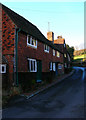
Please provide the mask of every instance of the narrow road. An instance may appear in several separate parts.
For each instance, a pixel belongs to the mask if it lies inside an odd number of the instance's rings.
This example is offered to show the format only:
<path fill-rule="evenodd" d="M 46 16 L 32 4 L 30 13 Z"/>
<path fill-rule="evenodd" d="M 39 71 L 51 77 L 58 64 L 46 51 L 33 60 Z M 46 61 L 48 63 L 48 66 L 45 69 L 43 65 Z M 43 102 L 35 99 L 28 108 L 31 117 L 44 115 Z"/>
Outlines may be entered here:
<path fill-rule="evenodd" d="M 56 85 L 48 89 L 33 97 L 29 99 L 21 98 L 21 101 L 17 102 L 16 104 L 12 104 L 7 108 L 3 110 L 3 118 L 84 118 L 85 116 L 84 101 L 85 97 L 84 99 L 85 93 L 84 95 L 86 80 L 86 69 L 78 67 L 79 68 L 74 67 L 75 71 L 73 75 Z"/>

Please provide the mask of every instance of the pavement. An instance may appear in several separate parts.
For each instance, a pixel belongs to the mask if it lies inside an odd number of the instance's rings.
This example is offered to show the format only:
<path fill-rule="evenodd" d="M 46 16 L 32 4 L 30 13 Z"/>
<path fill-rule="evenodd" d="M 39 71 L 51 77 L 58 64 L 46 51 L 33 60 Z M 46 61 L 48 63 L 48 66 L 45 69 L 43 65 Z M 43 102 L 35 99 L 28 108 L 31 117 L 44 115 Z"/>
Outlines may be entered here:
<path fill-rule="evenodd" d="M 26 98 L 27 99 L 28 99 L 34 96 L 47 89 L 55 85 L 56 84 L 60 83 L 61 82 L 65 79 L 69 77 L 73 74 L 75 70 L 73 70 L 68 74 L 63 74 L 65 75 L 55 77 L 55 78 L 52 83 L 45 85 L 41 87 L 37 90 L 27 93 L 22 94 L 19 96 L 22 96 Z"/>

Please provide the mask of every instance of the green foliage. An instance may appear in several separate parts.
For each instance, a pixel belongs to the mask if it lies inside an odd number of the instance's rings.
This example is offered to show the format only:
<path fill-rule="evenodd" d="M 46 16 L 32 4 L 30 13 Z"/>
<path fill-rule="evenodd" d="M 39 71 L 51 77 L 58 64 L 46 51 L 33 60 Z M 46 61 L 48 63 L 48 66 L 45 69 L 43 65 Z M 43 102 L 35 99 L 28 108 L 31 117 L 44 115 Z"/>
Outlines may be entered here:
<path fill-rule="evenodd" d="M 69 53 L 72 59 L 73 59 L 74 47 L 73 46 L 71 47 L 68 45 L 66 45 L 67 50 Z"/>

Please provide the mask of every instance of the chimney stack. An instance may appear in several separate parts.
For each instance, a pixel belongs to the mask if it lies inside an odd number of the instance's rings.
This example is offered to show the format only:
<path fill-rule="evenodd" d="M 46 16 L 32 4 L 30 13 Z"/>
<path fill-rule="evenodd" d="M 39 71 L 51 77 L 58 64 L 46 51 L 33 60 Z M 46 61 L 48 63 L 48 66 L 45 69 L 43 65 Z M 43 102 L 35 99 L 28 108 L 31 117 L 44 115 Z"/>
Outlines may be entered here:
<path fill-rule="evenodd" d="M 66 39 L 62 38 L 62 36 L 58 36 L 56 40 L 54 40 L 54 44 L 65 44 L 65 40 Z"/>
<path fill-rule="evenodd" d="M 51 40 L 53 44 L 54 42 L 54 33 L 52 32 L 47 32 L 47 38 L 50 42 Z"/>

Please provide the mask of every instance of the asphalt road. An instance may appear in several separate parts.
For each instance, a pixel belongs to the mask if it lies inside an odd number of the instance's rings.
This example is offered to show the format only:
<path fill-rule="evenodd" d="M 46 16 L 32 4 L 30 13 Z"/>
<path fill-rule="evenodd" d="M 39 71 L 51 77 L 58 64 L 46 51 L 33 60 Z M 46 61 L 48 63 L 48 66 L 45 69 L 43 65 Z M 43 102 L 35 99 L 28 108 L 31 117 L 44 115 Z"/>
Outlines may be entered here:
<path fill-rule="evenodd" d="M 26 99 L 22 97 L 18 100 L 20 101 L 16 103 L 12 99 L 11 103 L 8 108 L 4 109 L 2 113 L 4 119 L 5 118 L 85 118 L 85 87 L 86 81 L 85 83 L 86 77 L 86 72 L 85 68 L 74 68 L 75 70 L 74 74 L 58 84 L 50 88 L 29 99 Z"/>

